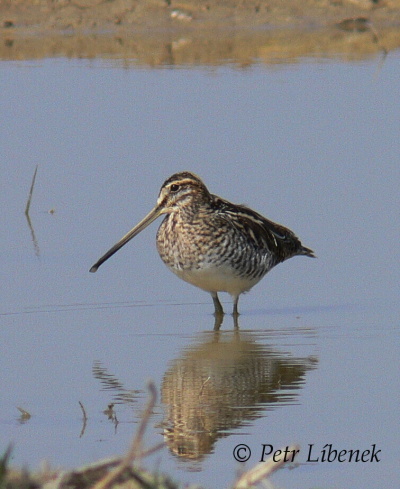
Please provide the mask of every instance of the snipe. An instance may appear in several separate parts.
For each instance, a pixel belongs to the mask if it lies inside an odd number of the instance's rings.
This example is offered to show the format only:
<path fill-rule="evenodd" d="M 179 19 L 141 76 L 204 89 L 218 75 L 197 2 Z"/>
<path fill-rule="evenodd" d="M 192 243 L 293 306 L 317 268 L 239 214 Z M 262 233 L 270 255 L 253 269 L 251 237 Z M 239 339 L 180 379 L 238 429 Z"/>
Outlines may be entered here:
<path fill-rule="evenodd" d="M 303 245 L 292 231 L 265 218 L 256 212 L 242 205 L 236 205 L 210 193 L 200 178 L 191 172 L 181 172 L 173 175 L 165 181 L 161 188 L 156 205 L 153 210 L 91 267 L 90 272 L 95 272 L 109 258 L 162 214 L 167 214 L 159 228 L 156 239 L 158 252 L 169 269 L 182 279 L 210 293 L 213 299 L 216 316 L 222 316 L 223 309 L 218 298 L 218 292 L 228 292 L 233 298 L 233 314 L 238 315 L 238 301 L 240 294 L 248 291 L 263 278 L 263 276 L 277 264 L 297 255 L 314 256 L 314 252 Z"/>

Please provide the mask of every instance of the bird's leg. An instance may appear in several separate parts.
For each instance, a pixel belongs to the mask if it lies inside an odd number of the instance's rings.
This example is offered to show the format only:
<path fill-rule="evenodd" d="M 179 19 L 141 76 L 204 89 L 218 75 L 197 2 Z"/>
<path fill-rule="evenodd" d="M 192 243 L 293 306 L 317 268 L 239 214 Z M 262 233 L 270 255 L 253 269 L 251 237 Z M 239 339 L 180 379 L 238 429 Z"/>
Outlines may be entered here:
<path fill-rule="evenodd" d="M 236 319 L 239 315 L 238 308 L 238 305 L 239 295 L 233 297 L 233 315 Z"/>
<path fill-rule="evenodd" d="M 215 314 L 214 329 L 214 331 L 219 331 L 222 324 L 224 315 L 222 314 L 219 315 Z"/>
<path fill-rule="evenodd" d="M 214 293 L 211 293 L 213 299 L 215 310 L 214 314 L 215 318 L 214 330 L 217 331 L 219 330 L 223 320 L 224 314 L 224 313 L 223 309 L 216 292 L 212 292 Z"/>
<path fill-rule="evenodd" d="M 224 312 L 221 304 L 219 300 L 218 296 L 216 292 L 212 292 L 211 294 L 212 296 L 215 309 L 214 315 L 217 317 L 220 317 L 224 315 Z"/>

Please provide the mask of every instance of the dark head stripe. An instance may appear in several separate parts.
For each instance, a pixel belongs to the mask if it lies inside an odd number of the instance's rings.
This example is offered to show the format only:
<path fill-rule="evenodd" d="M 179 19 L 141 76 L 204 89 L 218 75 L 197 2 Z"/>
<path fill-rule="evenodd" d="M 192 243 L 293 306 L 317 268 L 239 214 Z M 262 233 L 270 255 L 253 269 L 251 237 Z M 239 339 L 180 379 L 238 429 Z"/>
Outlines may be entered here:
<path fill-rule="evenodd" d="M 177 183 L 181 184 L 194 183 L 194 182 L 203 186 L 204 186 L 204 184 L 200 178 L 196 175 L 190 172 L 184 172 L 176 173 L 170 177 L 164 182 L 163 187 L 164 187 L 174 182 Z"/>

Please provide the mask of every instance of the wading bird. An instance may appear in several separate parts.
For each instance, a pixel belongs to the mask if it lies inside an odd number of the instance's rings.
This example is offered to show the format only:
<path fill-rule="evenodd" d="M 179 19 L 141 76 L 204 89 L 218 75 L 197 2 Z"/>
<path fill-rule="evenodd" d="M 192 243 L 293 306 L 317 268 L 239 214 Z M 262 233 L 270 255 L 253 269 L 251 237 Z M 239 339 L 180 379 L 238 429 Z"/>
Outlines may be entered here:
<path fill-rule="evenodd" d="M 109 258 L 162 214 L 166 215 L 158 230 L 156 240 L 159 255 L 168 268 L 183 280 L 210 293 L 213 299 L 216 316 L 223 316 L 223 309 L 218 297 L 218 292 L 227 292 L 233 297 L 233 314 L 237 316 L 239 295 L 248 291 L 256 284 L 277 264 L 297 255 L 314 257 L 314 252 L 303 245 L 292 231 L 267 219 L 245 206 L 233 204 L 209 192 L 202 180 L 194 174 L 186 171 L 173 175 L 165 181 L 161 188 L 156 205 L 143 219 L 90 268 L 90 272 L 95 272 Z"/>

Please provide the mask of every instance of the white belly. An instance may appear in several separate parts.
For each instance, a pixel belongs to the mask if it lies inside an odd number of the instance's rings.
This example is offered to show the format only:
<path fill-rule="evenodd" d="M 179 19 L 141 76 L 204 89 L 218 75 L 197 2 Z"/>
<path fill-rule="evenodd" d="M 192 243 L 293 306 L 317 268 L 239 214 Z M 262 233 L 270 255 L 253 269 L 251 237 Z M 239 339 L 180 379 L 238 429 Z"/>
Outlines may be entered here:
<path fill-rule="evenodd" d="M 183 280 L 208 292 L 226 292 L 234 296 L 236 296 L 251 289 L 255 284 L 259 282 L 260 278 L 253 279 L 235 276 L 231 268 L 213 267 L 194 270 L 182 270 L 171 268 L 174 273 Z"/>

